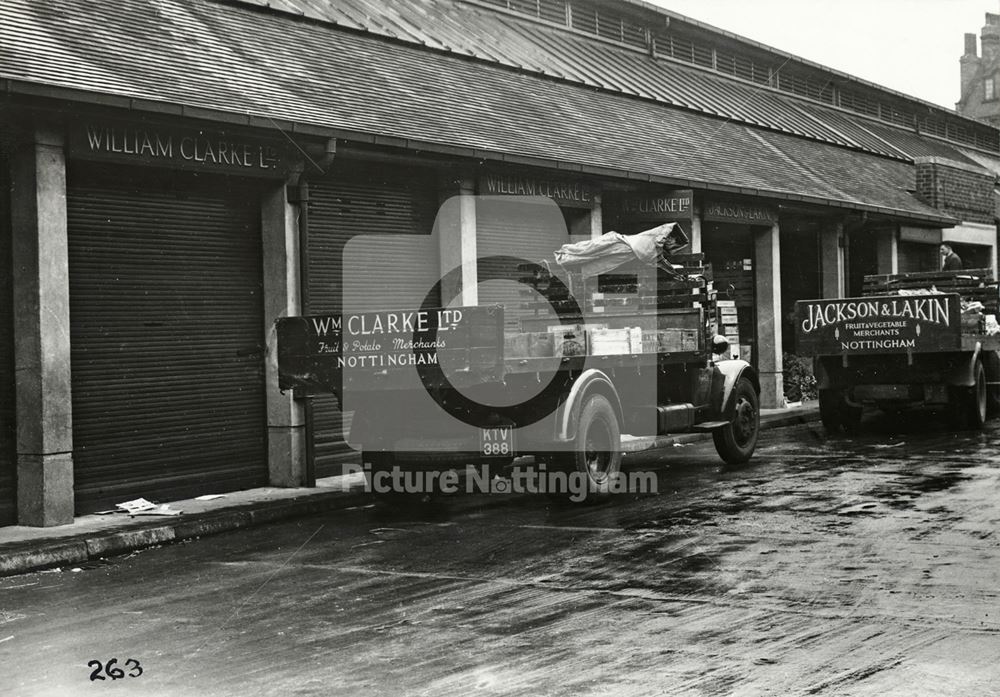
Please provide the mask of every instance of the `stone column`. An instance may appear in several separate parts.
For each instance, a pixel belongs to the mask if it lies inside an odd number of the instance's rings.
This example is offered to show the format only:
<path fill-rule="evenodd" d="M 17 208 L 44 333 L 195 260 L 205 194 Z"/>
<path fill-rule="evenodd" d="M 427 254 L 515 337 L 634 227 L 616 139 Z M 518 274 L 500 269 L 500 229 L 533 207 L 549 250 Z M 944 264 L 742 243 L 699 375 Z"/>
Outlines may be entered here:
<path fill-rule="evenodd" d="M 768 228 L 755 228 L 754 238 L 755 248 L 755 278 L 757 305 L 757 348 L 758 370 L 761 386 L 761 408 L 775 408 L 783 406 L 783 380 L 780 281 L 779 225 Z"/>
<path fill-rule="evenodd" d="M 880 230 L 876 232 L 876 252 L 877 274 L 893 274 L 898 273 L 898 245 L 895 227 L 890 229 Z"/>
<path fill-rule="evenodd" d="M 843 226 L 840 222 L 821 233 L 820 242 L 821 288 L 823 298 L 840 298 L 845 296 L 845 256 L 842 244 L 844 233 Z"/>
<path fill-rule="evenodd" d="M 38 128 L 12 156 L 11 195 L 14 328 L 17 428 L 17 496 L 19 525 L 55 526 L 74 522 L 74 495 L 67 220 L 64 139 L 57 129 Z"/>
<path fill-rule="evenodd" d="M 702 226 L 700 218 L 696 215 L 692 213 L 692 218 L 690 222 L 690 250 L 692 254 L 703 253 L 702 238 Z"/>
<path fill-rule="evenodd" d="M 449 304 L 468 306 L 478 304 L 478 274 L 475 182 L 471 179 L 462 179 L 456 191 L 448 192 L 438 213 L 436 232 L 438 239 L 442 277 L 455 269 L 461 268 L 461 272 L 442 285 L 443 299 L 456 298 Z"/>
<path fill-rule="evenodd" d="M 293 399 L 291 391 L 281 394 L 278 388 L 277 346 L 274 325 L 275 319 L 301 313 L 298 224 L 298 205 L 289 203 L 285 182 L 276 182 L 262 197 L 263 288 L 264 296 L 264 330 L 267 341 L 265 365 L 267 423 L 268 433 L 269 483 L 274 486 L 292 487 L 309 485 L 306 458 L 306 428 L 303 402 Z"/>
<path fill-rule="evenodd" d="M 603 219 L 601 194 L 594 194 L 593 199 L 593 204 L 590 213 L 590 233 L 591 239 L 597 239 L 603 235 Z"/>

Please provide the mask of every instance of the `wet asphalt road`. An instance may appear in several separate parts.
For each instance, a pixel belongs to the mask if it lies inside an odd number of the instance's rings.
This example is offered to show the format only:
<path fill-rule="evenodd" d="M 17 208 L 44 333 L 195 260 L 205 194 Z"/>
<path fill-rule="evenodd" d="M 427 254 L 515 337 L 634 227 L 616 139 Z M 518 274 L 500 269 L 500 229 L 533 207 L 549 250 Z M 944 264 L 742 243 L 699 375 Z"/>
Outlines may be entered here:
<path fill-rule="evenodd" d="M 458 495 L 430 508 L 392 511 L 380 506 L 342 511 L 145 551 L 83 568 L 0 579 L 0 695 L 496 695 L 1000 695 L 1000 423 L 993 421 L 983 433 L 950 433 L 925 414 L 894 424 L 877 420 L 860 437 L 829 440 L 817 425 L 767 431 L 750 466 L 723 468 L 707 444 L 632 459 L 633 467 L 656 468 L 659 494 L 620 497 L 605 506 L 556 506 L 543 496 Z M 89 661 L 115 658 L 127 675 L 119 680 L 90 681 Z"/>

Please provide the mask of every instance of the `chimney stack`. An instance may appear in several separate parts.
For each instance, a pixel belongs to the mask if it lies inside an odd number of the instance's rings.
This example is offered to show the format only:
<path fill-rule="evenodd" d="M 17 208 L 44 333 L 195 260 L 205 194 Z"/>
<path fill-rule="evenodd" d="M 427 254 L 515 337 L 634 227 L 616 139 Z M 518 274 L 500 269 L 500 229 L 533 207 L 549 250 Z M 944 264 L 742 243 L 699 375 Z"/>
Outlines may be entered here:
<path fill-rule="evenodd" d="M 965 33 L 964 37 L 965 39 L 965 47 L 964 56 L 971 57 L 978 57 L 978 47 L 977 38 L 974 33 Z"/>
<path fill-rule="evenodd" d="M 974 90 L 977 77 L 980 71 L 980 61 L 977 48 L 977 36 L 973 33 L 965 33 L 965 53 L 960 59 L 960 100 L 956 108 L 966 103 Z"/>
<path fill-rule="evenodd" d="M 994 61 L 1000 51 L 1000 15 L 989 13 L 986 14 L 986 23 L 983 27 L 981 33 L 982 55 L 983 61 L 988 64 Z"/>

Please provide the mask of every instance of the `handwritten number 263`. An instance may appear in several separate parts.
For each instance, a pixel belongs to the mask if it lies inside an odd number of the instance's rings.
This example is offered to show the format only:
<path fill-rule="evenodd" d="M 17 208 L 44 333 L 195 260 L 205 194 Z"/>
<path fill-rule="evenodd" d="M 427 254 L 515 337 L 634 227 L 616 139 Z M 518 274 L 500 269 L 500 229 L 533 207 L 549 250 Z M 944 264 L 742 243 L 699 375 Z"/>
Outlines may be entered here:
<path fill-rule="evenodd" d="M 99 660 L 90 660 L 86 666 L 94 668 L 90 675 L 90 681 L 102 680 L 106 680 L 105 674 L 109 679 L 116 680 L 126 677 L 126 672 L 118 666 L 117 658 L 112 658 L 106 664 L 102 664 Z M 135 678 L 143 674 L 143 670 L 138 660 L 130 658 L 125 661 L 125 666 L 130 668 L 127 676 Z"/>

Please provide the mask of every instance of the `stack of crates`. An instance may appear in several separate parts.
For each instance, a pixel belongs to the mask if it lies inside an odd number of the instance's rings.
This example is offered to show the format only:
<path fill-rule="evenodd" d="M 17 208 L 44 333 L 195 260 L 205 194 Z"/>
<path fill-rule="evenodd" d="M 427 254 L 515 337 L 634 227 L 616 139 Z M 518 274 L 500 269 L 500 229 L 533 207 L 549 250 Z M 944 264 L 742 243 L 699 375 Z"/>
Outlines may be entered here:
<path fill-rule="evenodd" d="M 741 347 L 738 317 L 738 313 L 735 300 L 716 299 L 718 333 L 725 336 L 730 346 L 730 354 L 734 357 L 747 358 L 744 354 L 744 346 Z"/>

